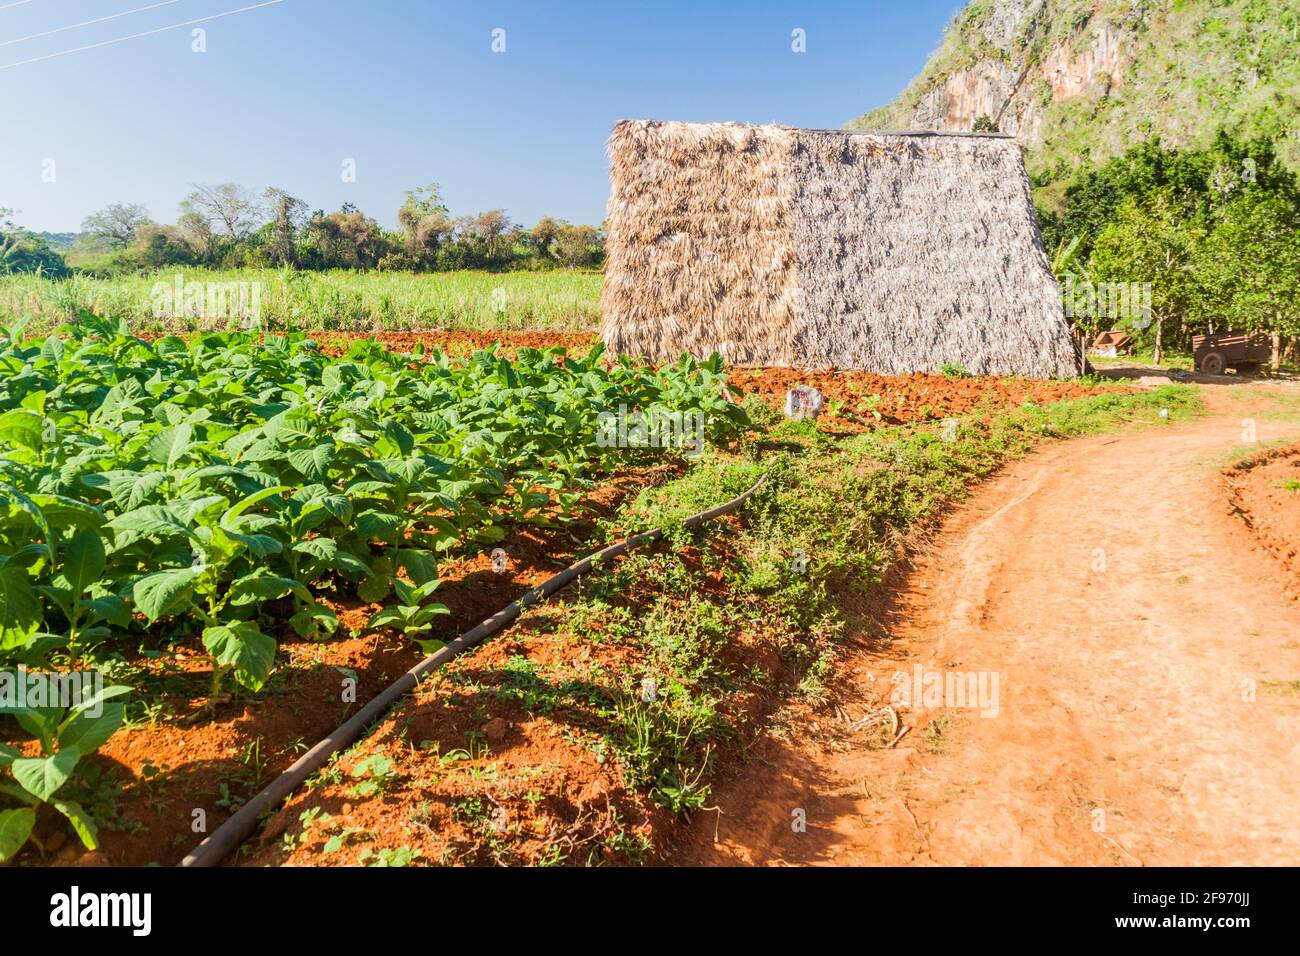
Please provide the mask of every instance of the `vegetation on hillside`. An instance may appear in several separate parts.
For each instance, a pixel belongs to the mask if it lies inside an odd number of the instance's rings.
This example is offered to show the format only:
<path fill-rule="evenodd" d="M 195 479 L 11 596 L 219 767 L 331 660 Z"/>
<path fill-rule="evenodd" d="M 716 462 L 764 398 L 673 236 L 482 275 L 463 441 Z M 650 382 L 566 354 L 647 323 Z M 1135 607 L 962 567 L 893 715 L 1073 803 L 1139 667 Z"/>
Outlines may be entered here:
<path fill-rule="evenodd" d="M 926 115 L 927 99 L 951 81 L 974 92 L 978 76 L 1005 77 L 1009 99 L 989 109 L 996 126 L 1025 133 L 1028 167 L 1039 181 L 1069 182 L 1077 171 L 1124 152 L 1136 143 L 1155 136 L 1172 146 L 1207 146 L 1221 127 L 1247 139 L 1265 135 L 1276 142 L 1284 164 L 1300 169 L 1300 0 L 988 0 L 972 0 L 955 18 L 925 68 L 893 103 L 865 114 L 850 125 L 860 128 L 910 128 Z M 1114 71 L 1083 67 L 1089 54 Z M 1087 79 L 1079 90 L 1062 82 L 1071 75 Z"/>

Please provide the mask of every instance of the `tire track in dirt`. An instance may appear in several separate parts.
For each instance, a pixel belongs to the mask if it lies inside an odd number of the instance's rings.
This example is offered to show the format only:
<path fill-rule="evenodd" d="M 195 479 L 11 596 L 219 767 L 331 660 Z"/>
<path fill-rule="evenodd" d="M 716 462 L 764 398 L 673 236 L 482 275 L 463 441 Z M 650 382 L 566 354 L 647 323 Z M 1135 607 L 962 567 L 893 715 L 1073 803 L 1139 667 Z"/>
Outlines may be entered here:
<path fill-rule="evenodd" d="M 1241 410 L 1213 402 L 1219 413 L 1187 424 L 1101 435 L 1050 446 L 1009 468 L 950 517 L 911 573 L 887 618 L 891 643 L 856 642 L 835 689 L 835 702 L 854 717 L 886 703 L 897 672 L 982 672 L 999 680 L 996 716 L 944 706 L 903 710 L 909 733 L 894 749 L 881 749 L 828 713 L 813 714 L 757 747 L 754 761 L 715 790 L 718 813 L 702 813 L 668 855 L 669 862 L 702 864 L 1187 865 L 1300 863 L 1300 697 L 1288 683 L 1300 677 L 1300 604 L 1286 599 L 1279 566 L 1228 513 L 1216 465 L 1241 442 Z M 1296 424 L 1273 417 L 1258 420 L 1261 443 L 1296 433 Z"/>

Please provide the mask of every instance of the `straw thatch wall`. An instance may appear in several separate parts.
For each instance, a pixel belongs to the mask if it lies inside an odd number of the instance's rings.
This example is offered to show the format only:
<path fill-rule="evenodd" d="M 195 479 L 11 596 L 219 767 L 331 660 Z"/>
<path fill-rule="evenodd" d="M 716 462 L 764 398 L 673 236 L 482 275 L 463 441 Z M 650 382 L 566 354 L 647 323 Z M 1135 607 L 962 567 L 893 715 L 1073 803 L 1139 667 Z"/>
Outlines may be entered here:
<path fill-rule="evenodd" d="M 778 127 L 626 121 L 617 125 L 610 143 L 613 189 L 610 197 L 602 334 L 610 349 L 665 362 L 686 351 L 703 357 L 716 350 L 737 364 L 853 368 L 889 373 L 936 369 L 945 362 L 985 374 L 1071 375 L 1077 367 L 1059 293 L 1039 240 L 1019 146 L 1009 137 L 918 134 L 863 134 Z"/>

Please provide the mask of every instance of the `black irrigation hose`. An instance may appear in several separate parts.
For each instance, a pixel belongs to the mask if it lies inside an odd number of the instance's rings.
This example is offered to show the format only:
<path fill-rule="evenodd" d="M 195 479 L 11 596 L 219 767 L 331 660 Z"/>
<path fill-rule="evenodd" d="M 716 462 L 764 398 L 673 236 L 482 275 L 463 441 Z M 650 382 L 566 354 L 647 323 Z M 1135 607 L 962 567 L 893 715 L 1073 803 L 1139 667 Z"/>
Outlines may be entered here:
<path fill-rule="evenodd" d="M 337 752 L 357 741 L 368 727 L 392 707 L 401 697 L 415 689 L 423 677 L 461 653 L 500 631 L 520 616 L 523 611 L 560 590 L 601 563 L 663 538 L 663 530 L 652 530 L 611 545 L 571 565 L 421 661 L 374 698 L 353 716 L 314 746 L 189 853 L 181 862 L 182 867 L 216 865 L 245 841 L 255 829 L 261 816 L 284 800 Z M 725 503 L 687 518 L 683 525 L 692 528 L 736 510 L 766 483 L 768 476 L 764 475 L 745 492 Z"/>

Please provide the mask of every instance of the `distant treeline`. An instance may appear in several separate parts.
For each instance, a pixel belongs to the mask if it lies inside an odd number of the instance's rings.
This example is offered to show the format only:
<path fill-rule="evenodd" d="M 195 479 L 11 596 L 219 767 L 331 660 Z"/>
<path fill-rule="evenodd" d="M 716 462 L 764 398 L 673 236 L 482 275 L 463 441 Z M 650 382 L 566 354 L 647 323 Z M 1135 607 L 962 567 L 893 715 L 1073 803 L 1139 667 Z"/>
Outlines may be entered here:
<path fill-rule="evenodd" d="M 307 270 L 349 269 L 418 272 L 472 269 L 598 268 L 603 262 L 603 230 L 543 216 L 531 229 L 518 226 L 499 208 L 472 216 L 452 217 L 436 184 L 411 190 L 398 211 L 398 230 L 388 230 L 350 203 L 335 212 L 312 211 L 305 201 L 273 186 L 259 193 L 233 183 L 199 186 L 180 203 L 180 215 L 174 224 L 155 223 L 141 204 L 114 203 L 87 217 L 73 246 L 60 255 L 42 236 L 15 227 L 9 210 L 0 209 L 0 273 L 40 271 L 56 278 L 73 270 L 101 276 L 146 272 L 174 266 L 199 266 L 212 268 L 285 267 Z"/>

